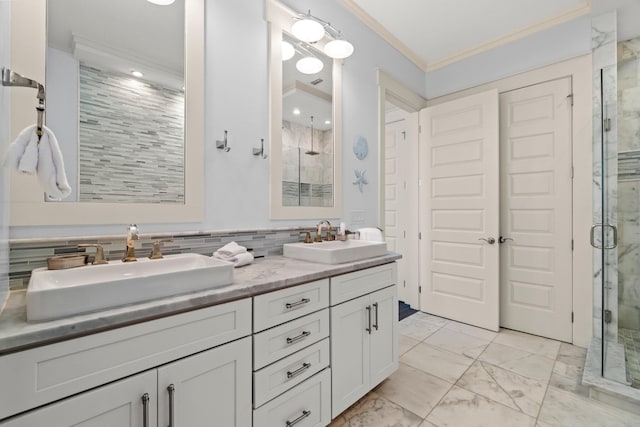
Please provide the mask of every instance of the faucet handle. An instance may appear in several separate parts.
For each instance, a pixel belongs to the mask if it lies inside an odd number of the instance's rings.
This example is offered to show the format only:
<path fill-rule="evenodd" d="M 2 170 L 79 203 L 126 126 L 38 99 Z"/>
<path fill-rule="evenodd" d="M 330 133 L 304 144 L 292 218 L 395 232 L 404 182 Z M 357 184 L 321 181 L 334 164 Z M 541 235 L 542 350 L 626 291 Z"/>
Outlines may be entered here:
<path fill-rule="evenodd" d="M 85 248 L 92 247 L 96 248 L 96 252 L 94 257 L 94 261 L 91 263 L 94 265 L 107 264 L 107 260 L 104 256 L 104 252 L 103 247 L 101 244 L 95 243 L 97 244 L 78 244 L 79 249 L 80 248 Z"/>
<path fill-rule="evenodd" d="M 164 243 L 173 242 L 173 239 L 162 239 L 154 241 L 152 251 L 149 257 L 149 259 L 162 259 L 163 255 L 161 251 L 161 247 L 160 243 Z"/>
<path fill-rule="evenodd" d="M 304 242 L 305 243 L 310 244 L 308 243 L 313 243 L 313 241 L 312 239 L 309 231 L 305 231 L 307 232 L 300 232 L 301 236 L 303 234 L 305 235 Z"/>
<path fill-rule="evenodd" d="M 331 226 L 329 226 L 327 232 L 326 237 L 326 241 L 333 241 L 336 239 L 335 235 L 332 234 L 332 231 Z"/>

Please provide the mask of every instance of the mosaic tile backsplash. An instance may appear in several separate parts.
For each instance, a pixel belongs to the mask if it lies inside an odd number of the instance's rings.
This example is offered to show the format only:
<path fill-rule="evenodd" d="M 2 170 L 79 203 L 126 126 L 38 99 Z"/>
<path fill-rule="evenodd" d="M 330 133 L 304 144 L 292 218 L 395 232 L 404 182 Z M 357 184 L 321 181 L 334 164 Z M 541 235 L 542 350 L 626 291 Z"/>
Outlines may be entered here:
<path fill-rule="evenodd" d="M 79 147 L 80 202 L 184 203 L 184 92 L 144 82 L 123 74 L 107 72 L 81 64 L 80 69 Z"/>
<path fill-rule="evenodd" d="M 216 250 L 228 243 L 233 241 L 252 250 L 255 257 L 282 255 L 282 246 L 286 243 L 292 243 L 302 241 L 301 232 L 313 230 L 309 226 L 283 229 L 228 231 L 220 231 L 176 234 L 164 233 L 141 235 L 141 240 L 136 241 L 136 256 L 141 258 L 150 255 L 154 240 L 172 239 L 172 242 L 162 243 L 162 251 L 164 255 L 183 253 L 197 253 L 210 256 Z M 92 262 L 94 248 L 78 248 L 77 245 L 83 243 L 102 243 L 107 258 L 111 260 L 118 260 L 124 256 L 125 248 L 125 235 L 121 236 L 96 236 L 81 238 L 34 240 L 15 240 L 10 242 L 10 261 L 9 284 L 11 290 L 23 289 L 27 287 L 32 269 L 46 267 L 47 258 L 57 255 L 73 253 L 88 253 Z"/>

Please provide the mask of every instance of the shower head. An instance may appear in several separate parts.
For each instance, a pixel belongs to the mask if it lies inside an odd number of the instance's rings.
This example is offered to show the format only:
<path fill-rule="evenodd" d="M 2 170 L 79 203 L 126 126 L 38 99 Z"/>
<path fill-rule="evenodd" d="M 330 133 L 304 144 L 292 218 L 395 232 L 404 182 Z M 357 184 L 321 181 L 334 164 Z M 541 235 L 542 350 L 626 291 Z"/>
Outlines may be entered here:
<path fill-rule="evenodd" d="M 305 152 L 306 155 L 310 155 L 312 156 L 319 155 L 320 153 L 316 151 L 310 150 Z"/>

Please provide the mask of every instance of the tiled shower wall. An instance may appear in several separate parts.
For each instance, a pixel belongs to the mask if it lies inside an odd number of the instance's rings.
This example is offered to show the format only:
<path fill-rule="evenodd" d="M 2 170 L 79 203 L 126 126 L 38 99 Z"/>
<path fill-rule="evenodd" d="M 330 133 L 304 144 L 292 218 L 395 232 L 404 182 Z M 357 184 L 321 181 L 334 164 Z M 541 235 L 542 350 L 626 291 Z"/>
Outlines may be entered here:
<path fill-rule="evenodd" d="M 639 330 L 640 326 L 640 38 L 618 43 L 618 169 L 618 206 L 619 250 L 618 255 L 619 283 L 618 308 L 620 328 Z"/>
<path fill-rule="evenodd" d="M 107 72 L 80 63 L 79 150 L 80 202 L 184 203 L 184 92 L 142 81 L 123 74 Z"/>
<path fill-rule="evenodd" d="M 301 241 L 301 232 L 312 230 L 307 227 L 281 229 L 201 232 L 194 233 L 142 235 L 140 240 L 135 242 L 136 248 L 136 256 L 140 258 L 148 256 L 151 252 L 154 240 L 172 239 L 172 242 L 162 243 L 162 251 L 165 255 L 181 253 L 197 253 L 209 256 L 215 251 L 229 242 L 233 241 L 252 250 L 255 257 L 282 255 L 282 244 Z M 87 253 L 93 255 L 93 249 L 79 249 L 77 245 L 83 243 L 101 243 L 105 251 L 105 256 L 111 260 L 118 260 L 124 256 L 125 238 L 124 234 L 120 236 L 95 236 L 78 238 L 37 240 L 33 239 L 23 240 L 14 240 L 10 242 L 10 289 L 14 290 L 26 288 L 30 277 L 31 270 L 35 268 L 46 267 L 46 260 L 52 256 L 73 253 Z"/>

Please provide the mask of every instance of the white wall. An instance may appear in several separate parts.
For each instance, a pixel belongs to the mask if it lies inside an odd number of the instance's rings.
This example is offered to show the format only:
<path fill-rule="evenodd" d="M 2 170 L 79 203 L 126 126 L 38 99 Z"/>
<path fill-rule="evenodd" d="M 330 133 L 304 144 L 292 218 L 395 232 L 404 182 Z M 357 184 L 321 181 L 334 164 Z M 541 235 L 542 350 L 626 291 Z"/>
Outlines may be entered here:
<path fill-rule="evenodd" d="M 207 0 L 206 9 L 205 160 L 205 221 L 195 224 L 140 224 L 143 232 L 239 229 L 314 224 L 318 221 L 273 221 L 269 219 L 269 162 L 252 155 L 251 148 L 260 144 L 260 139 L 265 138 L 267 152 L 270 148 L 268 130 L 268 36 L 264 0 Z M 343 133 L 344 219 L 349 224 L 354 211 L 364 224 L 376 225 L 378 221 L 377 178 L 377 92 L 376 69 L 381 68 L 424 96 L 424 73 L 339 5 L 339 0 L 287 0 L 286 4 L 298 11 L 312 10 L 313 14 L 331 22 L 355 45 L 355 54 L 346 60 L 343 70 Z M 92 226 L 38 227 L 11 227 L 11 238 L 21 238 L 109 234 L 121 234 L 124 230 L 123 226 L 96 225 Z M 366 136 L 370 146 L 370 155 L 363 161 L 357 160 L 352 151 L 353 142 L 358 135 Z M 353 184 L 355 169 L 365 169 L 369 184 L 362 195 Z M 224 130 L 228 130 L 228 139 L 231 149 L 228 153 L 215 149 L 215 140 L 223 138 Z"/>
<path fill-rule="evenodd" d="M 447 66 L 427 73 L 426 78 L 426 94 L 429 99 L 469 88 L 568 59 L 591 52 L 591 16 L 583 17 L 564 23 L 540 32 L 457 62 Z"/>
<path fill-rule="evenodd" d="M 8 243 L 9 231 L 8 220 L 9 198 L 8 171 L 0 165 L 0 311 L 5 301 L 8 293 L 8 275 L 9 269 L 8 260 L 9 256 Z M 10 49 L 11 33 L 10 10 L 10 2 L 0 2 L 0 66 L 8 66 L 10 62 Z M 0 86 L 0 162 L 4 158 L 4 154 L 9 144 L 10 132 L 10 120 L 11 118 L 9 90 L 11 89 Z"/>

